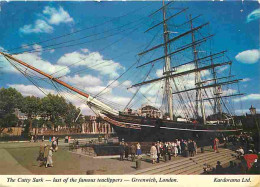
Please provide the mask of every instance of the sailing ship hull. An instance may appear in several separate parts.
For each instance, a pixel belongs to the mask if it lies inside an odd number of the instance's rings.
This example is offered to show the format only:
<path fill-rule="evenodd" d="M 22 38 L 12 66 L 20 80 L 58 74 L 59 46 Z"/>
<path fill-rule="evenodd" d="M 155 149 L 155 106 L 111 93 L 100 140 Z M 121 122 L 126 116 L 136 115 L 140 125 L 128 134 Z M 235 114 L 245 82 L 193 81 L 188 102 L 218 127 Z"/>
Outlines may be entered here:
<path fill-rule="evenodd" d="M 231 134 L 235 134 L 240 133 L 241 129 L 235 129 L 229 126 L 225 125 L 207 125 L 188 123 L 157 119 L 150 118 L 146 118 L 135 116 L 123 116 L 107 115 L 103 118 L 112 126 L 121 142 L 123 140 L 129 142 L 139 142 L 172 141 L 176 139 L 184 139 L 186 140 L 191 139 L 195 140 L 201 144 L 208 144 L 216 137 L 220 138 L 226 135 Z"/>

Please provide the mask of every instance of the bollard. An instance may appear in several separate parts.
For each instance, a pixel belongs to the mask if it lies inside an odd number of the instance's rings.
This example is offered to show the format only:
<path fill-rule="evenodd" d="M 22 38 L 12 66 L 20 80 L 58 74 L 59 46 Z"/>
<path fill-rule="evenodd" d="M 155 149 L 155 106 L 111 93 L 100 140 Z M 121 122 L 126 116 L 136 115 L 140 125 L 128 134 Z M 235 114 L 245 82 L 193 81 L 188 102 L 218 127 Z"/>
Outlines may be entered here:
<path fill-rule="evenodd" d="M 139 160 L 136 160 L 136 169 L 140 169 L 141 167 L 141 160 L 137 159 Z"/>
<path fill-rule="evenodd" d="M 201 147 L 201 153 L 204 153 L 204 147 Z"/>
<path fill-rule="evenodd" d="M 86 173 L 88 175 L 94 175 L 94 170 L 87 170 Z"/>
<path fill-rule="evenodd" d="M 163 157 L 165 158 L 165 162 L 168 162 L 169 160 L 169 155 L 167 154 Z"/>
<path fill-rule="evenodd" d="M 185 153 L 185 157 L 189 157 L 189 153 L 186 149 Z"/>

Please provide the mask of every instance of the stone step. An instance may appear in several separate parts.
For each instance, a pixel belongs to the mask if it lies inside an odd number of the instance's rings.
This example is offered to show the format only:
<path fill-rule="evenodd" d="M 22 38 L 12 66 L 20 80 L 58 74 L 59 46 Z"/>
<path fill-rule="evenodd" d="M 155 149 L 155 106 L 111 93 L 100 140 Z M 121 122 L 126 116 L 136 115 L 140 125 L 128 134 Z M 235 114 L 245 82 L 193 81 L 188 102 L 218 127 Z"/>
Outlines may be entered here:
<path fill-rule="evenodd" d="M 206 161 L 206 163 L 210 161 L 211 160 L 215 160 L 216 158 L 216 153 L 213 154 L 209 156 L 207 156 L 207 160 L 204 159 L 206 158 L 202 158 L 196 159 L 192 158 L 191 162 L 187 163 L 183 163 L 179 164 L 178 163 L 178 167 L 176 167 L 177 165 L 172 165 L 172 167 L 164 170 L 165 171 L 161 171 L 160 174 L 169 174 L 175 172 L 187 171 L 189 169 L 187 168 L 195 167 L 199 164 L 203 165 Z M 226 152 L 222 152 L 224 153 L 218 154 L 217 158 L 222 157 L 227 155 L 225 154 L 230 154 Z M 154 173 L 157 174 L 159 173 Z"/>
<path fill-rule="evenodd" d="M 236 160 L 236 158 L 234 157 L 228 157 L 230 158 L 216 160 L 215 162 L 211 162 L 207 164 L 211 164 L 210 165 L 215 167 L 218 160 L 219 161 L 220 161 L 222 165 L 230 162 L 231 161 Z M 191 170 L 187 173 L 185 173 L 189 175 L 190 174 L 199 174 L 203 173 L 203 169 L 196 169 L 198 170 L 193 169 L 195 170 Z M 201 167 L 203 168 L 203 166 Z"/>
<path fill-rule="evenodd" d="M 191 169 L 195 168 L 196 166 L 203 167 L 204 162 L 205 163 L 210 164 L 208 163 L 213 163 L 213 164 L 218 160 L 225 158 L 233 158 L 231 154 L 232 154 L 232 151 L 227 150 L 226 152 L 221 151 L 223 152 L 221 153 L 216 153 L 212 156 L 202 160 L 201 159 L 199 160 L 194 159 L 195 162 L 193 163 L 198 163 L 192 166 L 188 168 L 190 169 L 177 170 L 179 171 L 175 173 L 177 174 L 178 173 L 182 173 L 182 171 L 186 172 Z"/>
<path fill-rule="evenodd" d="M 177 168 L 181 169 L 182 168 L 187 166 L 185 165 L 192 164 L 195 159 L 198 161 L 201 160 L 203 161 L 205 158 L 205 157 L 209 158 L 217 156 L 215 152 L 207 152 L 209 153 L 205 153 L 197 155 L 196 155 L 193 157 L 183 158 L 177 161 L 171 161 L 168 163 L 160 165 L 155 167 L 151 167 L 143 170 L 141 171 L 136 172 L 133 174 L 164 174 L 161 172 L 164 172 L 168 170 L 173 168 Z M 230 151 L 228 150 L 222 150 L 220 154 L 224 154 Z M 189 159 L 193 158 L 192 159 L 192 160 Z"/>
<path fill-rule="evenodd" d="M 159 165 L 155 165 L 155 166 L 143 169 L 132 173 L 133 174 L 141 174 L 147 172 L 156 170 L 162 168 L 169 166 L 172 166 L 174 164 L 182 163 L 190 160 L 190 157 L 184 157 L 179 160 L 173 161 L 171 161 L 167 162 L 169 163 L 164 163 Z M 213 152 L 206 152 L 202 154 L 195 155 L 193 158 L 198 158 L 206 156 L 213 154 Z"/>
<path fill-rule="evenodd" d="M 177 170 L 176 172 L 170 173 L 166 173 L 169 174 L 192 174 L 192 171 L 196 171 L 201 170 L 203 173 L 203 164 L 206 162 L 201 162 L 201 163 L 196 164 L 181 170 Z M 211 165 L 216 164 L 217 161 L 221 161 L 220 162 L 232 159 L 233 157 L 229 155 L 225 156 L 219 157 L 217 157 L 208 161 L 206 163 Z"/>

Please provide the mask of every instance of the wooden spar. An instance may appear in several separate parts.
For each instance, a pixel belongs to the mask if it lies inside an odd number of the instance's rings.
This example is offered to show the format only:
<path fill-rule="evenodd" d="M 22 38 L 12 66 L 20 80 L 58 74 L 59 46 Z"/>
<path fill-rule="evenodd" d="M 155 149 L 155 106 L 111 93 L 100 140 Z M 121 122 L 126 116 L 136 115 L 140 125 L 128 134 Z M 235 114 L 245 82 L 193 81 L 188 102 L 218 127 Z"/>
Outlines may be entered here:
<path fill-rule="evenodd" d="M 199 87 L 195 88 L 187 89 L 188 90 L 183 90 L 178 92 L 174 92 L 173 94 L 177 94 L 185 92 L 199 89 L 203 89 L 207 88 L 216 87 L 222 85 L 224 85 L 236 83 L 239 81 L 244 80 L 242 79 L 235 79 L 237 80 L 233 80 L 225 82 L 218 83 L 204 86 Z"/>
<path fill-rule="evenodd" d="M 200 29 L 209 24 L 209 23 L 210 22 L 206 23 L 197 27 L 194 28 L 173 38 L 168 40 L 167 42 L 160 44 L 149 49 L 138 54 L 139 56 L 151 51 L 163 46 L 165 46 L 165 45 L 177 40 L 178 39 L 197 30 Z"/>
<path fill-rule="evenodd" d="M 184 9 L 169 17 L 163 21 L 162 21 L 155 25 L 151 27 L 144 32 L 145 33 L 160 25 L 174 17 L 180 14 L 188 9 L 189 8 L 186 8 Z"/>
<path fill-rule="evenodd" d="M 216 56 L 220 54 L 222 54 L 228 51 L 225 51 L 227 50 L 223 51 L 210 55 L 200 58 L 197 59 L 197 61 L 200 61 L 206 59 L 210 57 Z M 192 63 L 193 63 L 196 61 L 194 60 L 187 62 L 183 64 L 182 64 L 172 67 L 172 69 L 178 68 L 178 67 Z"/>
<path fill-rule="evenodd" d="M 160 8 L 154 12 L 149 15 L 148 17 L 151 17 L 152 16 L 161 10 L 165 7 L 166 7 L 175 1 L 170 1 L 170 2 Z"/>
<path fill-rule="evenodd" d="M 195 69 L 190 70 L 178 73 L 164 76 L 159 78 L 146 81 L 133 85 L 130 87 L 128 88 L 131 88 L 144 85 L 144 84 L 148 84 L 150 83 L 159 81 L 166 78 L 173 77 L 171 78 L 181 76 L 192 73 L 199 71 L 202 71 L 213 67 L 217 67 L 225 65 L 231 64 L 231 61 L 226 62 L 222 63 L 206 66 Z"/>
<path fill-rule="evenodd" d="M 64 82 L 38 69 L 18 59 L 17 59 L 10 55 L 2 52 L 0 52 L 0 54 L 1 54 L 6 57 L 13 60 L 22 65 L 46 77 L 55 82 L 56 82 L 61 85 L 81 95 L 87 98 L 89 97 L 89 95 L 79 90 Z"/>
<path fill-rule="evenodd" d="M 179 49 L 168 54 L 167 55 L 166 57 L 165 55 L 150 61 L 141 65 L 137 66 L 137 68 L 141 67 L 146 65 L 157 61 L 163 59 L 168 56 L 171 56 L 176 53 L 180 52 L 189 48 L 193 46 L 194 45 L 196 45 L 206 41 L 207 39 L 214 36 L 215 35 L 212 35 L 208 36 L 202 39 L 198 40 L 195 42 L 193 42 L 187 45 L 184 45 L 186 46 Z"/>
<path fill-rule="evenodd" d="M 235 76 L 236 75 L 230 75 L 232 76 L 228 76 L 217 78 L 215 78 L 207 80 L 202 81 L 198 83 L 195 84 L 203 84 L 207 82 L 218 80 L 229 78 L 231 78 Z"/>
<path fill-rule="evenodd" d="M 225 65 L 229 65 L 233 62 L 229 61 L 227 61 L 227 62 L 215 64 L 211 65 L 205 66 L 198 68 L 186 71 L 174 74 L 172 75 L 176 76 L 180 76 L 185 75 L 191 73 L 202 71 L 207 69 L 221 66 Z M 174 72 L 176 71 L 172 71 L 170 72 Z"/>
<path fill-rule="evenodd" d="M 240 94 L 235 94 L 229 95 L 221 96 L 209 98 L 202 99 L 205 100 L 210 100 L 218 98 L 222 98 L 231 97 L 237 96 L 246 95 L 243 93 L 238 93 Z"/>

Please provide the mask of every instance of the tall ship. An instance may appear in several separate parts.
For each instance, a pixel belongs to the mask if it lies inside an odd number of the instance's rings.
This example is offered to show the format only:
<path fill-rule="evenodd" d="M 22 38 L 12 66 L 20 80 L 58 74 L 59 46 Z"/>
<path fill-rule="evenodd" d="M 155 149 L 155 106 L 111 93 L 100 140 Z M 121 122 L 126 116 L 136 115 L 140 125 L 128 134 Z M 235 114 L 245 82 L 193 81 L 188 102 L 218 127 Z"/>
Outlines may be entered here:
<path fill-rule="evenodd" d="M 145 49 L 138 54 L 139 58 L 154 57 L 143 63 L 138 62 L 134 68 L 146 68 L 148 71 L 144 73 L 143 80 L 130 85 L 127 89 L 132 90 L 133 96 L 121 112 L 98 99 L 98 97 L 85 92 L 70 85 L 58 78 L 44 72 L 23 61 L 16 58 L 12 55 L 5 52 L 0 52 L 11 64 L 17 68 L 21 66 L 43 76 L 60 85 L 84 97 L 86 105 L 93 110 L 94 113 L 112 126 L 120 140 L 148 142 L 155 141 L 171 141 L 177 139 L 192 139 L 208 141 L 210 139 L 241 132 L 241 124 L 234 120 L 234 114 L 231 113 L 228 107 L 228 98 L 244 95 L 238 91 L 230 93 L 229 86 L 237 83 L 243 79 L 236 79 L 231 73 L 231 68 L 232 62 L 226 55 L 226 51 L 213 52 L 210 45 L 206 45 L 215 35 L 202 31 L 209 26 L 209 22 L 200 24 L 197 22 L 201 15 L 193 16 L 187 13 L 187 8 L 181 8 L 175 7 L 173 1 L 166 3 L 163 0 L 163 6 L 148 16 L 162 19 L 156 22 L 143 33 L 148 34 L 156 30 L 162 37 L 162 41 L 153 46 L 148 45 Z M 151 85 L 157 85 L 158 90 L 156 99 L 160 103 L 154 106 L 148 105 L 138 110 L 130 107 L 139 92 L 146 97 L 142 91 L 142 87 L 146 87 Z M 176 12 L 168 16 L 167 11 L 173 8 Z M 171 21 L 183 16 L 180 23 Z M 152 76 L 155 67 L 159 67 L 156 72 L 157 77 Z M 222 70 L 230 68 L 230 71 L 225 75 Z M 22 72 L 26 77 L 26 73 Z"/>

